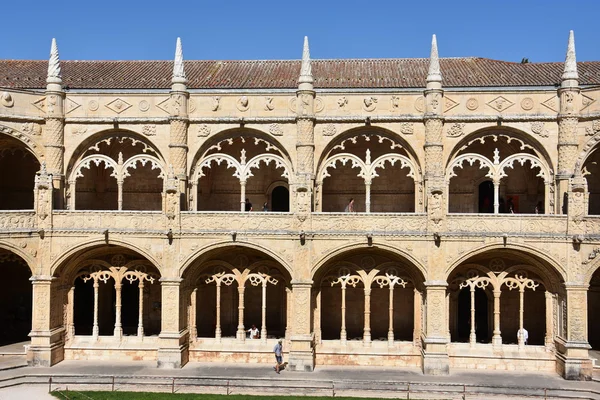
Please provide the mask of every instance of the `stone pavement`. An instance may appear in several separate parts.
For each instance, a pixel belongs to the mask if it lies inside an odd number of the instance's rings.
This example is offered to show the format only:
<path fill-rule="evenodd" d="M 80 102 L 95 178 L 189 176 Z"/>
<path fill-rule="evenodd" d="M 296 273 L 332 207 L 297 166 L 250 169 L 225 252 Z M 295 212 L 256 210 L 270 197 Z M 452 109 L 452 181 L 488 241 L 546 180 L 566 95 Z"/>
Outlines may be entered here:
<path fill-rule="evenodd" d="M 382 397 L 381 393 L 372 391 L 379 388 L 397 396 L 406 389 L 406 384 L 410 382 L 411 390 L 427 391 L 427 387 L 436 388 L 447 387 L 449 391 L 462 393 L 462 385 L 467 385 L 467 393 L 477 386 L 479 391 L 492 391 L 494 398 L 521 398 L 510 393 L 542 394 L 544 388 L 552 389 L 559 393 L 585 389 L 598 393 L 589 392 L 587 397 L 575 395 L 575 398 L 600 398 L 600 382 L 565 381 L 555 373 L 517 373 L 467 370 L 454 372 L 447 376 L 426 376 L 418 369 L 396 368 L 319 366 L 314 372 L 298 372 L 284 371 L 279 375 L 275 374 L 271 365 L 259 364 L 189 363 L 181 369 L 173 370 L 157 369 L 155 362 L 64 361 L 51 368 L 37 368 L 27 367 L 0 371 L 0 387 L 17 383 L 23 384 L 12 388 L 0 389 L 0 400 L 13 398 L 48 399 L 48 377 L 53 376 L 53 388 L 63 388 L 67 385 L 71 388 L 86 389 L 111 390 L 112 376 L 116 376 L 118 390 L 172 391 L 171 382 L 175 378 L 176 391 L 191 391 L 200 386 L 207 388 L 212 387 L 214 393 L 225 393 L 280 394 L 316 394 L 332 396 L 352 395 Z M 468 399 L 489 397 L 466 396 Z M 18 395 L 27 392 L 27 397 Z M 437 398 L 458 398 L 450 396 Z"/>

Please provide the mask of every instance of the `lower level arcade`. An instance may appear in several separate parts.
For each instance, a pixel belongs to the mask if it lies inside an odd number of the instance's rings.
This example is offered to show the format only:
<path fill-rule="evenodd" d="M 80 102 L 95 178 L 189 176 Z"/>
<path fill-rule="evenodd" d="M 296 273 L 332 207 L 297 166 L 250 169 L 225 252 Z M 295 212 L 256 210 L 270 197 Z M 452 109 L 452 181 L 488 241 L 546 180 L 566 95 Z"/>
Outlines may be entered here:
<path fill-rule="evenodd" d="M 296 281 L 289 270 L 271 254 L 243 245 L 218 247 L 200 254 L 181 271 L 181 278 L 167 278 L 161 269 L 138 251 L 118 245 L 97 245 L 71 254 L 56 268 L 51 279 L 40 282 L 24 258 L 9 250 L 2 250 L 0 258 L 3 274 L 0 291 L 2 327 L 0 331 L 0 346 L 22 344 L 35 347 L 42 335 L 36 325 L 48 319 L 51 327 L 53 363 L 64 359 L 85 360 L 157 360 L 165 350 L 180 354 L 180 366 L 189 361 L 263 363 L 272 362 L 272 348 L 279 338 L 284 338 L 284 351 L 292 358 L 298 330 L 296 315 L 309 309 L 310 343 L 314 365 L 365 365 L 423 368 L 423 355 L 427 348 L 428 307 L 446 307 L 446 331 L 443 338 L 450 369 L 494 369 L 528 371 L 554 371 L 558 369 L 566 335 L 568 289 L 560 272 L 537 256 L 516 250 L 490 250 L 468 257 L 448 269 L 446 281 L 434 283 L 444 290 L 445 305 L 430 299 L 432 284 L 423 268 L 403 254 L 374 247 L 360 248 L 339 253 L 314 269 L 309 300 L 305 302 L 295 300 Z M 591 276 L 587 298 L 587 333 L 592 359 L 600 347 L 600 321 L 593 316 L 600 310 L 600 271 Z M 34 293 L 44 285 L 49 285 L 50 308 L 44 308 Z M 30 363 L 37 364 L 35 355 L 29 354 Z"/>

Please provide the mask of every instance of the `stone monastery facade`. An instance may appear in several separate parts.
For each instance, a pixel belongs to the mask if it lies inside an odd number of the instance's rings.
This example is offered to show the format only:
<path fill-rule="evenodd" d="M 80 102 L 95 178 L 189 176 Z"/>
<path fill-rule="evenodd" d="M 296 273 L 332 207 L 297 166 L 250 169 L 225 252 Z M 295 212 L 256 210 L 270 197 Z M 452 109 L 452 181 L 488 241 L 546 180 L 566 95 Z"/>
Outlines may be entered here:
<path fill-rule="evenodd" d="M 363 365 L 420 367 L 427 374 L 443 374 L 463 368 L 559 371 L 566 379 L 589 379 L 594 371 L 590 348 L 600 349 L 600 272 L 600 62 L 576 62 L 574 38 L 571 31 L 565 63 L 513 63 L 477 58 L 439 58 L 434 35 L 430 59 L 311 60 L 306 38 L 302 61 L 184 61 L 179 39 L 174 61 L 61 61 L 54 40 L 49 61 L 0 60 L 0 181 L 1 345 L 26 341 L 29 364 L 48 366 L 67 360 L 156 360 L 158 367 L 181 367 L 189 361 L 272 362 L 272 346 L 282 337 L 290 369 L 310 371 L 322 365 Z M 247 331 L 254 324 L 260 331 L 259 338 L 249 338 Z"/>

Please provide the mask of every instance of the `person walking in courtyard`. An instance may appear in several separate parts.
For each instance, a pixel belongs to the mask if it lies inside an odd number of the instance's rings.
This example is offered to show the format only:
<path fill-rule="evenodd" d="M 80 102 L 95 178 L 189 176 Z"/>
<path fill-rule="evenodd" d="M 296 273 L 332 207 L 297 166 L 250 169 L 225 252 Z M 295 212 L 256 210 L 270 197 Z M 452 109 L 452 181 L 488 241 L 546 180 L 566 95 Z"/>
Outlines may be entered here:
<path fill-rule="evenodd" d="M 263 206 L 263 210 L 261 211 L 266 212 L 270 211 L 268 209 L 268 202 L 264 202 Z"/>
<path fill-rule="evenodd" d="M 352 198 L 351 197 L 344 211 L 347 212 L 354 212 L 354 199 Z"/>
<path fill-rule="evenodd" d="M 280 372 L 280 369 L 283 363 L 282 354 L 282 339 L 279 339 L 277 344 L 275 346 L 273 351 L 275 355 L 276 360 L 276 364 L 274 368 L 277 374 L 281 373 Z"/>
<path fill-rule="evenodd" d="M 253 211 L 252 203 L 250 202 L 248 198 L 246 198 L 245 203 L 245 211 L 248 212 Z"/>

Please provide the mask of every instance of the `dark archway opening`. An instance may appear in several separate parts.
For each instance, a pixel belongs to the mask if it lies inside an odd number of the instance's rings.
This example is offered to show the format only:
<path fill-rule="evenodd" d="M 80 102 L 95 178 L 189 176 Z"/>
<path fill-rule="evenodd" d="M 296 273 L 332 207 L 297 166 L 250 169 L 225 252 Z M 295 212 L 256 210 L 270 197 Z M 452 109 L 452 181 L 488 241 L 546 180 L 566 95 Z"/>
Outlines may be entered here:
<path fill-rule="evenodd" d="M 23 259 L 11 253 L 3 252 L 1 261 L 3 270 L 2 283 L 0 291 L 0 346 L 28 341 L 32 323 L 32 286 L 30 281 L 31 271 Z"/>
<path fill-rule="evenodd" d="M 479 186 L 479 196 L 478 213 L 494 213 L 494 186 L 492 181 L 483 181 Z"/>
<path fill-rule="evenodd" d="M 289 204 L 290 200 L 289 191 L 286 187 L 282 186 L 277 186 L 279 187 L 274 188 L 272 192 L 271 197 L 272 211 L 279 212 L 289 212 Z"/>
<path fill-rule="evenodd" d="M 9 149 L 3 148 L 0 152 L 0 210 L 34 209 L 34 184 L 36 172 L 40 170 L 40 165 L 36 158 L 29 152 L 24 149 L 19 148 L 15 149 Z"/>
<path fill-rule="evenodd" d="M 600 313 L 600 269 L 593 274 L 588 293 L 588 340 L 593 350 L 600 351 L 600 319 L 596 318 Z"/>
<path fill-rule="evenodd" d="M 93 285 L 85 282 L 80 277 L 75 281 L 74 304 L 75 302 L 74 315 L 74 319 L 75 335 L 92 335 L 93 331 L 93 320 L 94 298 L 94 292 Z"/>
<path fill-rule="evenodd" d="M 452 341 L 461 342 L 469 342 L 471 326 L 471 294 L 469 288 L 465 288 L 460 291 L 458 296 L 457 319 L 457 337 Z M 479 343 L 486 343 L 490 341 L 491 337 L 489 330 L 488 298 L 485 291 L 476 288 L 475 293 L 475 325 L 476 341 Z"/>

